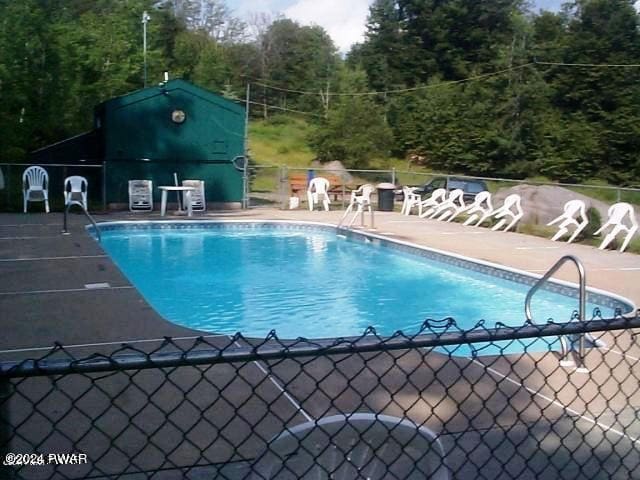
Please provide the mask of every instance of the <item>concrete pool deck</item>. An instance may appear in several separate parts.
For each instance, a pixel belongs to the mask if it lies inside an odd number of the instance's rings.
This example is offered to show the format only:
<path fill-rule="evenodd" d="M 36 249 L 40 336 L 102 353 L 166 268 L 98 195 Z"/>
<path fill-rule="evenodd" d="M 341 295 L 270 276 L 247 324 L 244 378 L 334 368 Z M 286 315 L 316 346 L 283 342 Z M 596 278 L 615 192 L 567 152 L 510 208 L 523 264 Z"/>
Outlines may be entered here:
<path fill-rule="evenodd" d="M 587 464 L 595 454 L 614 473 L 621 463 L 629 465 L 610 478 L 626 478 L 639 462 L 636 444 L 640 429 L 636 414 L 640 400 L 637 386 L 640 370 L 637 338 L 623 331 L 615 344 L 637 361 L 620 362 L 620 354 L 591 352 L 587 359 L 592 375 L 580 375 L 558 367 L 557 356 L 450 358 L 435 352 L 401 350 L 383 355 L 357 356 L 345 362 L 321 356 L 304 366 L 305 375 L 299 376 L 300 364 L 294 360 L 279 361 L 264 367 L 249 365 L 243 369 L 242 385 L 227 390 L 211 423 L 218 425 L 223 414 L 263 415 L 246 407 L 246 387 L 270 405 L 270 415 L 257 420 L 264 439 L 278 433 L 284 427 L 336 413 L 365 409 L 413 419 L 441 432 L 447 456 L 460 472 L 459 478 L 489 478 L 500 474 L 505 467 L 494 459 L 504 459 L 514 471 L 536 464 L 529 461 L 540 451 L 558 452 L 558 445 L 577 445 L 574 455 L 567 447 L 559 453 L 565 457 L 574 457 Z M 70 235 L 61 235 L 62 214 L 0 214 L 0 308 L 3 331 L 0 341 L 0 361 L 39 357 L 55 342 L 74 346 L 74 354 L 108 353 L 118 348 L 120 342 L 135 342 L 140 349 L 157 347 L 165 336 L 191 337 L 200 333 L 179 327 L 159 317 L 84 229 L 87 220 L 81 215 L 70 215 Z M 406 217 L 394 212 L 375 212 L 376 234 L 541 274 L 565 253 L 578 256 L 586 266 L 588 285 L 622 295 L 640 305 L 640 256 L 600 251 L 593 247 L 550 242 L 546 239 Z M 283 211 L 263 208 L 232 212 L 214 212 L 194 216 L 192 220 L 277 220 L 308 221 L 337 224 L 343 212 Z M 239 374 L 230 364 L 208 371 L 207 391 L 198 393 L 210 399 L 219 394 L 215 384 L 226 385 Z M 96 221 L 186 219 L 177 217 L 122 212 L 96 215 Z M 559 277 L 575 283 L 577 273 L 568 265 L 561 270 Z M 602 389 L 613 373 L 624 372 L 612 388 Z M 210 344 L 228 345 L 228 336 L 210 337 Z M 544 471 L 544 457 L 537 471 L 551 479 L 558 471 Z M 622 463 L 612 452 L 633 452 Z M 154 400 L 159 404 L 171 401 L 169 393 Z M 537 478 L 525 472 L 518 478 Z M 264 380 L 271 375 L 276 379 L 272 384 Z M 624 430 L 625 436 L 610 432 Z M 521 455 L 512 454 L 515 445 Z M 40 412 L 50 407 L 39 405 Z M 195 374 L 186 370 L 186 378 Z"/>

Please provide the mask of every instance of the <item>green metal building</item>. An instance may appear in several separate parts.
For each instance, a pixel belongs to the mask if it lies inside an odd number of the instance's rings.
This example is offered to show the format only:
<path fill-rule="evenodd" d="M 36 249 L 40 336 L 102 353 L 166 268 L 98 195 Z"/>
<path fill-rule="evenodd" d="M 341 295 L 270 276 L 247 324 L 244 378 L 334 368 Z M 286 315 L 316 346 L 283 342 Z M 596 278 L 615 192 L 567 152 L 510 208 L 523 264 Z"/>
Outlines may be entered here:
<path fill-rule="evenodd" d="M 111 99 L 97 106 L 95 110 L 94 130 L 46 147 L 32 153 L 32 162 L 45 165 L 50 163 L 83 165 L 101 163 L 103 167 L 100 178 L 103 200 L 110 206 L 121 206 L 128 202 L 128 179 L 152 179 L 154 187 L 174 184 L 174 171 L 180 180 L 197 179 L 205 181 L 207 203 L 214 207 L 240 207 L 243 195 L 243 165 L 245 134 L 245 110 L 243 106 L 183 80 L 176 79 Z M 159 191 L 155 188 L 154 196 L 159 200 Z"/>

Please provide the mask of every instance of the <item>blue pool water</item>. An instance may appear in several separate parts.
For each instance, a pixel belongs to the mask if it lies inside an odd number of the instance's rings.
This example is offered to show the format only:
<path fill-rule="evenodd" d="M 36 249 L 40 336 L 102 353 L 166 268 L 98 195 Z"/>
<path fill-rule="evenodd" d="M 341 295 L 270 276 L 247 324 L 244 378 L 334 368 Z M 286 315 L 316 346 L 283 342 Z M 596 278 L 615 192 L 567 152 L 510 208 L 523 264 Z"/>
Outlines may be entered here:
<path fill-rule="evenodd" d="M 486 320 L 488 327 L 500 322 L 515 326 L 524 323 L 524 301 L 528 286 L 483 273 L 427 259 L 391 248 L 339 237 L 329 230 L 237 225 L 232 227 L 173 229 L 160 228 L 135 229 L 119 228 L 105 231 L 102 236 L 102 245 L 122 271 L 156 310 L 167 319 L 183 326 L 213 333 L 242 333 L 248 336 L 263 337 L 273 328 L 281 338 L 318 338 L 359 335 L 369 326 L 374 326 L 381 335 L 389 335 L 400 329 L 408 334 L 417 332 L 424 320 L 453 317 L 462 328 L 472 328 L 479 320 Z M 577 306 L 577 299 L 541 290 L 532 303 L 534 318 L 542 322 L 550 318 L 559 322 L 568 321 Z M 613 314 L 612 309 L 600 306 L 605 318 Z M 591 312 L 596 305 L 590 304 L 587 311 Z"/>

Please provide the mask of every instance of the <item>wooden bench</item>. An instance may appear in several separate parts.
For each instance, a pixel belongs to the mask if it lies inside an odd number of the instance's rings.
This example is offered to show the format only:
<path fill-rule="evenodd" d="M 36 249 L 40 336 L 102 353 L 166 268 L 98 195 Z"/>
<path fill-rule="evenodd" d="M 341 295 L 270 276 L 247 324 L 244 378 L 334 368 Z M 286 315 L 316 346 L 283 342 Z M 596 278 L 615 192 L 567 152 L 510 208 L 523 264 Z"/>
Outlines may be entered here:
<path fill-rule="evenodd" d="M 333 200 L 337 200 L 344 193 L 350 193 L 352 187 L 343 180 L 341 176 L 333 174 L 325 174 L 323 171 L 314 176 L 326 178 L 329 181 L 330 185 L 328 193 L 333 196 Z M 296 196 L 302 199 L 306 199 L 306 194 L 308 186 L 308 178 L 306 173 L 290 173 L 289 178 L 290 196 Z"/>

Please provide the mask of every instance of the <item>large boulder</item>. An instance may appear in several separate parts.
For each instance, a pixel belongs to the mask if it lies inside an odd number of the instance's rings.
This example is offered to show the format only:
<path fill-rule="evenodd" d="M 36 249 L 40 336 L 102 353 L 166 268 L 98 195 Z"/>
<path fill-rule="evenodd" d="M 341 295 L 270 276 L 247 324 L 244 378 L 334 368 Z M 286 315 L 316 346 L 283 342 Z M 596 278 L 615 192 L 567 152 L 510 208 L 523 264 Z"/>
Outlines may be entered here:
<path fill-rule="evenodd" d="M 352 175 L 351 175 L 340 161 L 333 161 L 322 163 L 316 160 L 311 163 L 311 169 L 319 169 L 316 175 L 321 176 L 323 170 L 334 175 L 338 176 L 343 179 L 344 183 L 350 183 L 353 179 Z"/>
<path fill-rule="evenodd" d="M 513 193 L 520 195 L 522 202 L 522 207 L 524 214 L 521 222 L 531 224 L 545 224 L 557 217 L 563 212 L 564 204 L 570 200 L 578 199 L 584 201 L 587 209 L 594 208 L 599 212 L 603 223 L 606 221 L 609 205 L 603 202 L 559 186 L 543 185 L 538 186 L 522 184 L 514 187 L 499 190 L 493 197 L 493 202 L 494 208 L 499 207 L 507 196 Z"/>

